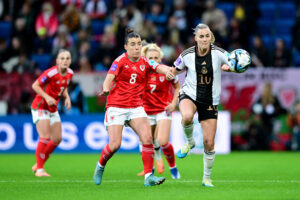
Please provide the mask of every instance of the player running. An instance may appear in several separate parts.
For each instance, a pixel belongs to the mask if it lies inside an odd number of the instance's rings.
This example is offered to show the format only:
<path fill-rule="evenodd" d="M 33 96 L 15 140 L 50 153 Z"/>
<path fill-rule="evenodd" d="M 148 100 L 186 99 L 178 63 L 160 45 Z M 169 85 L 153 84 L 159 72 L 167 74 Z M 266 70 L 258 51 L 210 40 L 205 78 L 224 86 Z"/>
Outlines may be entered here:
<path fill-rule="evenodd" d="M 173 74 L 167 74 L 167 77 L 170 78 L 186 69 L 187 72 L 185 81 L 179 93 L 179 106 L 182 118 L 182 124 L 187 141 L 187 143 L 178 151 L 177 155 L 180 159 L 186 157 L 189 151 L 196 145 L 193 136 L 193 120 L 195 112 L 198 111 L 198 119 L 201 125 L 203 134 L 204 154 L 203 158 L 204 162 L 204 172 L 202 185 L 208 187 L 214 187 L 210 178 L 215 156 L 214 143 L 217 125 L 217 118 L 218 114 L 217 105 L 219 104 L 221 89 L 221 69 L 225 71 L 230 71 L 228 60 L 226 54 L 228 53 L 213 44 L 215 39 L 213 34 L 206 24 L 198 24 L 194 30 L 195 39 L 196 45 L 189 48 L 183 51 L 174 63 Z"/>
<path fill-rule="evenodd" d="M 37 94 L 33 101 L 31 108 L 33 122 L 36 126 L 39 137 L 38 144 L 36 150 L 36 164 L 31 168 L 35 172 L 35 176 L 40 177 L 46 177 L 50 176 L 44 169 L 44 164 L 48 159 L 50 155 L 60 143 L 62 139 L 61 122 L 59 114 L 57 110 L 57 105 L 59 101 L 61 96 L 63 96 L 65 100 L 64 104 L 69 110 L 71 107 L 71 102 L 68 93 L 67 87 L 73 76 L 73 71 L 69 67 L 71 63 L 71 55 L 69 51 L 62 49 L 58 53 L 56 60 L 57 65 L 52 67 L 41 74 L 37 80 L 33 83 L 32 88 Z"/>
<path fill-rule="evenodd" d="M 122 139 L 122 132 L 124 125 L 128 124 L 138 135 L 143 144 L 142 147 L 142 159 L 144 167 L 145 176 L 144 185 L 149 186 L 159 185 L 165 181 L 165 177 L 157 177 L 152 174 L 154 150 L 149 121 L 143 107 L 142 95 L 143 95 L 145 89 L 147 77 L 150 71 L 155 71 L 159 73 L 165 74 L 170 71 L 169 67 L 159 64 L 152 60 L 149 61 L 146 57 L 141 56 L 142 41 L 140 35 L 128 28 L 125 40 L 125 45 L 126 53 L 124 53 L 113 62 L 110 68 L 103 84 L 103 90 L 99 95 L 104 96 L 108 95 L 107 100 L 105 119 L 105 125 L 107 129 L 109 137 L 109 143 L 103 149 L 98 163 L 97 161 L 94 177 L 95 184 L 99 185 L 101 184 L 104 168 L 107 162 L 120 147 Z"/>
<path fill-rule="evenodd" d="M 152 134 L 154 141 L 155 156 L 157 167 L 158 173 L 162 173 L 164 169 L 163 161 L 161 157 L 160 148 L 161 147 L 169 166 L 172 178 L 175 179 L 180 179 L 180 175 L 178 170 L 175 164 L 175 160 L 174 151 L 173 147 L 169 140 L 171 125 L 172 113 L 176 108 L 180 87 L 177 76 L 171 81 L 166 80 L 166 76 L 158 73 L 150 72 L 147 78 L 147 83 L 145 92 L 143 96 L 143 102 L 144 108 L 148 116 L 150 122 Z M 142 51 L 142 55 L 146 56 L 149 60 L 153 60 L 158 63 L 161 63 L 163 57 L 163 53 L 157 45 L 152 43 L 147 45 L 143 47 Z M 144 173 L 143 171 L 137 175 L 143 175 Z M 173 93 L 174 88 L 175 90 Z"/>

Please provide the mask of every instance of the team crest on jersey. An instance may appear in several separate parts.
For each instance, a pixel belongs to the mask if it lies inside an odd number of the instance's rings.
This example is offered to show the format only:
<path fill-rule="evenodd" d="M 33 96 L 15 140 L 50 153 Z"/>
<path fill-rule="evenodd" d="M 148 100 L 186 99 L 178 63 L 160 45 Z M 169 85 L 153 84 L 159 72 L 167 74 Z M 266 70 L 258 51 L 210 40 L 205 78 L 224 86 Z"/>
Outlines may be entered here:
<path fill-rule="evenodd" d="M 164 76 L 160 76 L 159 78 L 160 82 L 162 82 L 166 79 L 165 78 Z"/>
<path fill-rule="evenodd" d="M 145 65 L 141 65 L 139 66 L 141 71 L 144 71 L 145 69 Z"/>
<path fill-rule="evenodd" d="M 208 71 L 207 68 L 203 66 L 201 70 L 202 75 L 203 74 L 207 74 Z"/>

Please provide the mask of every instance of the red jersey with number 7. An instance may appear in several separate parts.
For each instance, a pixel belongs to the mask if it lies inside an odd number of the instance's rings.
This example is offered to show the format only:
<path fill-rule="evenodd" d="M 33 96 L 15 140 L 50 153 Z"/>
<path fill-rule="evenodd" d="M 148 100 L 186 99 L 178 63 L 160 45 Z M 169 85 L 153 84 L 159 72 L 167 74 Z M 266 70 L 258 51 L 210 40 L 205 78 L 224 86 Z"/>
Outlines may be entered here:
<path fill-rule="evenodd" d="M 67 74 L 63 76 L 63 75 L 60 74 L 58 70 L 58 66 L 53 66 L 41 74 L 38 79 L 37 79 L 41 87 L 49 96 L 53 97 L 56 101 L 56 105 L 54 106 L 48 106 L 48 105 L 44 98 L 42 98 L 38 93 L 35 97 L 31 106 L 32 109 L 47 110 L 51 112 L 52 113 L 57 111 L 57 105 L 61 96 L 71 80 L 73 75 L 73 71 L 72 70 L 68 68 L 67 70 Z"/>
<path fill-rule="evenodd" d="M 129 59 L 127 53 L 124 53 L 116 59 L 112 64 L 107 74 L 113 74 L 116 76 L 112 84 L 111 88 L 110 93 L 107 98 L 107 103 L 106 107 L 133 108 L 143 106 L 142 96 L 145 90 L 145 87 L 147 82 L 147 78 L 149 71 L 156 71 L 159 64 L 152 60 L 148 60 L 148 59 L 142 55 L 138 61 L 134 62 Z"/>

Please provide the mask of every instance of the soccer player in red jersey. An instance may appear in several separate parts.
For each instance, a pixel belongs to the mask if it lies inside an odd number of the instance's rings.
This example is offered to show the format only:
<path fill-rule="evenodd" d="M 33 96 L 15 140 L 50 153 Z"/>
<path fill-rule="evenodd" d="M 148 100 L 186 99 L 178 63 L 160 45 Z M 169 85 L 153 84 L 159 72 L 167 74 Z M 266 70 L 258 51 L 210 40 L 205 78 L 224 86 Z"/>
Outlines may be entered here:
<path fill-rule="evenodd" d="M 94 177 L 95 184 L 99 185 L 101 184 L 104 168 L 107 162 L 120 147 L 122 139 L 122 132 L 124 125 L 128 124 L 138 135 L 143 144 L 142 149 L 142 159 L 144 166 L 145 177 L 144 186 L 151 186 L 158 185 L 164 182 L 165 178 L 163 177 L 157 177 L 152 174 L 154 150 L 149 121 L 148 121 L 146 112 L 144 110 L 142 96 L 144 92 L 149 72 L 154 71 L 163 74 L 170 72 L 170 68 L 161 64 L 159 64 L 152 60 L 148 60 L 145 56 L 141 56 L 142 43 L 140 35 L 128 28 L 125 40 L 125 45 L 126 53 L 124 53 L 113 62 L 109 70 L 103 85 L 103 91 L 98 95 L 106 96 L 108 94 L 105 118 L 105 122 L 104 122 L 109 134 L 109 144 L 103 148 L 99 162 L 97 162 Z"/>
<path fill-rule="evenodd" d="M 162 147 L 162 150 L 168 162 L 171 173 L 173 179 L 180 179 L 180 175 L 177 168 L 175 164 L 175 160 L 174 151 L 173 147 L 169 140 L 171 125 L 171 114 L 176 108 L 180 86 L 177 77 L 171 81 L 167 80 L 165 75 L 150 72 L 149 76 L 147 78 L 147 83 L 145 92 L 143 96 L 143 102 L 144 108 L 148 116 L 150 122 L 152 134 L 154 140 L 155 156 L 157 167 L 158 174 L 163 172 L 163 163 L 162 159 L 160 155 L 160 147 Z M 158 63 L 161 63 L 163 57 L 163 53 L 157 45 L 152 43 L 147 45 L 143 47 L 142 51 L 142 55 L 146 56 L 149 60 L 153 60 Z M 137 175 L 145 174 L 142 172 Z"/>
<path fill-rule="evenodd" d="M 65 99 L 64 103 L 68 110 L 71 108 L 71 102 L 68 94 L 67 87 L 73 76 L 73 71 L 69 67 L 71 63 L 71 55 L 69 51 L 61 49 L 58 54 L 56 61 L 57 65 L 50 68 L 42 73 L 37 80 L 33 83 L 32 88 L 37 94 L 33 101 L 31 108 L 33 120 L 33 123 L 35 123 L 39 137 L 39 141 L 36 150 L 36 164 L 31 168 L 35 172 L 35 176 L 39 177 L 50 176 L 44 169 L 44 165 L 50 155 L 59 144 L 62 138 L 61 123 L 60 117 L 57 109 L 57 105 L 62 95 Z"/>

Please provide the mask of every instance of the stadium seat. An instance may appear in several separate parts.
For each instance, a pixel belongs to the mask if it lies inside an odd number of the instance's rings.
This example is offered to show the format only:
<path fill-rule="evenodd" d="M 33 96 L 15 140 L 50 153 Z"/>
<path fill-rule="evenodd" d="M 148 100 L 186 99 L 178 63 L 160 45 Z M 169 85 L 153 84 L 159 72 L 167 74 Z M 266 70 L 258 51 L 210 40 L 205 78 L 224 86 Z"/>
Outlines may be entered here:
<path fill-rule="evenodd" d="M 52 57 L 51 54 L 34 54 L 31 59 L 36 63 L 40 70 L 41 69 L 42 71 L 48 69 L 50 66 Z"/>
<path fill-rule="evenodd" d="M 264 44 L 266 48 L 273 48 L 274 46 L 273 39 L 271 35 L 262 35 L 261 37 Z"/>
<path fill-rule="evenodd" d="M 300 68 L 300 51 L 294 51 L 293 56 L 293 62 L 294 66 Z"/>
<path fill-rule="evenodd" d="M 269 19 L 271 20 L 275 18 L 276 14 L 276 3 L 272 2 L 269 2 L 265 3 L 261 3 L 259 4 L 259 8 L 261 15 L 263 19 Z"/>
<path fill-rule="evenodd" d="M 91 23 L 92 34 L 95 35 L 99 35 L 103 34 L 105 25 L 105 21 L 97 20 L 93 20 Z"/>
<path fill-rule="evenodd" d="M 235 4 L 233 3 L 219 3 L 215 6 L 218 8 L 224 11 L 225 14 L 228 20 L 230 20 L 232 17 L 234 13 L 235 8 Z"/>
<path fill-rule="evenodd" d="M 283 18 L 294 19 L 296 14 L 296 7 L 294 3 L 290 2 L 286 2 L 282 3 L 283 2 L 279 3 L 279 18 L 281 19 Z"/>
<path fill-rule="evenodd" d="M 1 29 L 0 33 L 0 37 L 2 37 L 9 38 L 11 34 L 11 32 L 12 24 L 9 22 L 0 22 L 0 31 Z"/>
<path fill-rule="evenodd" d="M 294 19 L 279 19 L 275 21 L 276 33 L 279 34 L 291 34 L 291 29 L 294 24 Z"/>
<path fill-rule="evenodd" d="M 261 35 L 268 34 L 272 34 L 273 30 L 274 21 L 269 19 L 258 19 L 257 25 L 258 27 L 258 31 Z"/>

